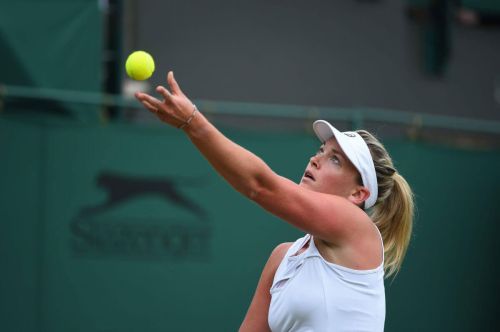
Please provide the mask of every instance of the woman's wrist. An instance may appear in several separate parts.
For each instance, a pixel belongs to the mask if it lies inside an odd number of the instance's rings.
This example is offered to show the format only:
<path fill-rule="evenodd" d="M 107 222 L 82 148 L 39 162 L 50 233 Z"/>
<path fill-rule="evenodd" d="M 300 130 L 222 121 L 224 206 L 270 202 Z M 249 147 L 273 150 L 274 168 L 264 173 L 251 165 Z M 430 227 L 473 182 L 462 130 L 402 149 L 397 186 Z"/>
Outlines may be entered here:
<path fill-rule="evenodd" d="M 190 116 L 187 118 L 185 122 L 178 126 L 178 129 L 183 129 L 189 125 L 196 115 L 196 114 L 198 111 L 198 110 L 195 104 L 193 104 L 193 110 Z"/>
<path fill-rule="evenodd" d="M 189 136 L 193 138 L 202 136 L 204 132 L 206 132 L 210 124 L 209 122 L 199 110 L 194 105 L 195 109 L 188 120 L 185 121 L 186 125 L 178 128 L 182 130 Z"/>

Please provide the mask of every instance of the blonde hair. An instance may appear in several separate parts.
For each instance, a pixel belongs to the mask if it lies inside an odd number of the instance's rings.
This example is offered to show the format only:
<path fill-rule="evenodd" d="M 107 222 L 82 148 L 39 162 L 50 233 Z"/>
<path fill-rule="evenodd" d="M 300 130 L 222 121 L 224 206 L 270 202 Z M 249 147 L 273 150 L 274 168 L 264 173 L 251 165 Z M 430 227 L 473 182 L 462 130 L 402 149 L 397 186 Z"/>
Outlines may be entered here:
<path fill-rule="evenodd" d="M 378 196 L 375 205 L 371 208 L 370 215 L 373 221 L 381 232 L 383 238 L 385 259 L 384 268 L 387 277 L 398 274 L 410 241 L 412 231 L 414 212 L 414 199 L 412 191 L 408 183 L 397 171 L 394 166 L 391 158 L 382 143 L 370 133 L 364 130 L 357 131 L 368 145 L 375 167 L 378 185 Z"/>

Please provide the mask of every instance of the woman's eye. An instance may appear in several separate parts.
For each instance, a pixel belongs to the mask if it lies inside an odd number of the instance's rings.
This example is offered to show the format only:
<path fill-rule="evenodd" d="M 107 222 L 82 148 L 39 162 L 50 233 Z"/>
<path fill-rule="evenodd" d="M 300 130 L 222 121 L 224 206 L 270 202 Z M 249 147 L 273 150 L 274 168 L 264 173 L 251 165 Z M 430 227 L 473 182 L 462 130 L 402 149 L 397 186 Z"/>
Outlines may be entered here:
<path fill-rule="evenodd" d="M 335 156 L 333 156 L 330 158 L 334 163 L 339 164 L 340 164 L 340 160 Z"/>

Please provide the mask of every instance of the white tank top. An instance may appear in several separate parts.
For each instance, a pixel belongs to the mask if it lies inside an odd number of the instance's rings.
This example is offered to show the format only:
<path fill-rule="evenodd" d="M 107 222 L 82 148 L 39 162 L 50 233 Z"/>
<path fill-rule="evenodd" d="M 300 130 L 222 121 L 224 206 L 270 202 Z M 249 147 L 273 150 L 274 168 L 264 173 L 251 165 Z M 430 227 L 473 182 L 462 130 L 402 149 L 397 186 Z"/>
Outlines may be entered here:
<path fill-rule="evenodd" d="M 309 234 L 298 240 L 291 246 L 277 269 L 270 292 L 271 298 L 268 319 L 269 326 L 273 332 L 289 331 L 294 332 L 373 331 L 383 331 L 385 318 L 385 296 L 383 263 L 377 268 L 370 270 L 354 270 L 328 262 L 321 256 L 314 243 L 313 237 Z M 310 240 L 309 247 L 299 255 L 294 255 Z"/>

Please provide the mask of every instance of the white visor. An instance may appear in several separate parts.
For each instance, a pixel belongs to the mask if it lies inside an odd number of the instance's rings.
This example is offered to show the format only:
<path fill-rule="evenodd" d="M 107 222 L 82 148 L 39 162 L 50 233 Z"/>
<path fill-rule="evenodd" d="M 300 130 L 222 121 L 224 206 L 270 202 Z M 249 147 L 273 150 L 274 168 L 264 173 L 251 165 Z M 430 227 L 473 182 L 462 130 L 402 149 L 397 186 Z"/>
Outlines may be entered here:
<path fill-rule="evenodd" d="M 376 174 L 374 164 L 368 146 L 362 137 L 356 132 L 349 131 L 347 132 L 341 132 L 332 126 L 331 124 L 324 120 L 318 120 L 313 123 L 313 128 L 318 138 L 324 143 L 330 138 L 335 137 L 339 145 L 344 153 L 361 175 L 363 185 L 369 190 L 370 194 L 368 198 L 365 202 L 365 209 L 372 207 L 376 202 L 378 195 L 378 187 Z"/>

